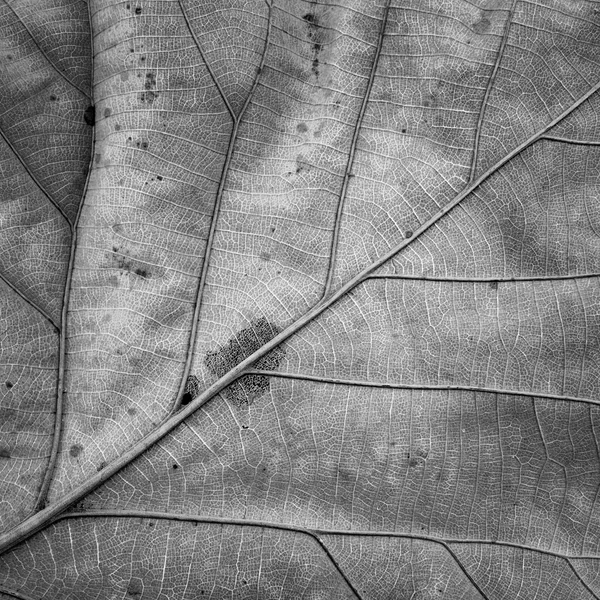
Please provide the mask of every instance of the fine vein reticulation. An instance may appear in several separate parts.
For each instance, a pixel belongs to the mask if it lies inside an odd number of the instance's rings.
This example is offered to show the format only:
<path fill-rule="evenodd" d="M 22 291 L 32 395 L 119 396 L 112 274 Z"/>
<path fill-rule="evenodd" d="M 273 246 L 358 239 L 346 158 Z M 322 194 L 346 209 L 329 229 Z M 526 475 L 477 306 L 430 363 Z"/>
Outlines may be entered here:
<path fill-rule="evenodd" d="M 405 240 L 357 275 L 329 298 L 340 224 L 360 125 L 368 99 L 381 49 L 390 1 L 387 1 L 375 59 L 353 137 L 338 206 L 326 285 L 322 299 L 303 316 L 213 384 L 186 407 L 179 409 L 191 363 L 201 304 L 219 212 L 239 127 L 258 82 L 260 67 L 241 111 L 236 114 L 214 75 L 188 19 L 183 0 L 178 1 L 187 26 L 232 119 L 233 126 L 218 188 L 201 274 L 199 278 L 185 368 L 171 416 L 119 458 L 53 505 L 44 508 L 45 496 L 52 477 L 60 436 L 64 371 L 67 309 L 76 243 L 76 229 L 82 202 L 72 227 L 72 238 L 60 326 L 60 351 L 55 432 L 51 459 L 36 506 L 40 511 L 0 538 L 0 552 L 8 550 L 37 531 L 62 519 L 75 518 L 79 519 L 102 517 L 159 519 L 273 528 L 303 533 L 313 538 L 357 598 L 361 596 L 329 550 L 322 537 L 326 535 L 353 536 L 372 536 L 416 539 L 441 545 L 452 558 L 483 599 L 487 597 L 452 548 L 453 544 L 485 544 L 510 547 L 553 556 L 565 561 L 575 576 L 594 598 L 598 597 L 579 574 L 570 559 L 598 559 L 598 556 L 570 556 L 523 545 L 496 540 L 446 539 L 395 532 L 306 529 L 289 525 L 260 521 L 213 518 L 191 515 L 151 512 L 114 510 L 64 513 L 67 508 L 143 453 L 239 377 L 248 374 L 311 380 L 348 385 L 414 389 L 457 390 L 516 395 L 600 404 L 597 400 L 567 396 L 462 386 L 439 386 L 407 385 L 333 379 L 252 369 L 255 362 L 316 318 L 359 285 L 370 279 L 380 278 L 459 282 L 484 282 L 507 283 L 519 281 L 575 279 L 599 277 L 596 273 L 568 276 L 548 276 L 501 279 L 433 278 L 396 275 L 377 275 L 375 271 L 439 221 L 495 172 L 523 151 L 542 139 L 566 143 L 596 145 L 600 143 L 566 139 L 549 135 L 549 131 L 600 89 L 600 83 L 596 85 L 541 131 L 532 136 L 478 178 L 474 180 L 480 132 L 485 112 L 485 107 L 506 42 L 516 0 L 512 3 L 497 60 L 486 93 L 479 118 L 469 184 L 452 201 L 418 229 L 409 240 Z M 272 6 L 269 2 L 269 21 L 261 63 L 261 69 L 268 49 Z M 16 598 L 31 599 L 10 590 L 0 591 Z"/>

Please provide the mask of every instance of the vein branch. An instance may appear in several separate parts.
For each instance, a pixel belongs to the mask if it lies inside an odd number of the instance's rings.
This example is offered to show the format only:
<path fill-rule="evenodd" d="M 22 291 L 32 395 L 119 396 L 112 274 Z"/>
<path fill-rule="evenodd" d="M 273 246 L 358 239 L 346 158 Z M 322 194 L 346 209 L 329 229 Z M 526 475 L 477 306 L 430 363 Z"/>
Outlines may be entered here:
<path fill-rule="evenodd" d="M 590 279 L 600 277 L 600 273 L 584 273 L 580 274 L 536 276 L 500 277 L 438 277 L 421 275 L 385 274 L 372 274 L 366 277 L 364 281 L 376 279 L 390 279 L 431 282 L 468 283 L 507 283 L 545 281 L 566 281 L 582 279 Z"/>
<path fill-rule="evenodd" d="M 545 135 L 540 138 L 545 140 L 565 143 L 574 145 L 595 146 L 600 146 L 600 140 L 584 140 L 559 136 L 548 134 Z"/>
<path fill-rule="evenodd" d="M 18 295 L 36 311 L 41 315 L 49 322 L 50 322 L 57 331 L 60 331 L 60 325 L 55 322 L 54 320 L 43 308 L 28 297 L 17 287 L 8 279 L 0 272 L 0 279 L 14 292 Z"/>
<path fill-rule="evenodd" d="M 322 296 L 322 298 L 327 297 L 331 288 L 335 265 L 342 219 L 352 168 L 354 161 L 358 138 L 370 96 L 381 53 L 389 12 L 391 0 L 387 0 L 379 32 L 378 43 L 370 72 L 369 79 L 354 129 L 349 152 L 348 160 L 346 165 L 335 218 L 335 222 L 330 251 L 330 257 L 326 281 Z"/>
<path fill-rule="evenodd" d="M 474 149 L 471 163 L 471 167 L 468 181 L 470 182 L 474 179 L 478 159 L 481 134 L 490 95 L 494 86 L 501 61 L 503 57 L 508 38 L 516 2 L 516 0 L 513 0 L 511 7 L 508 13 L 500 46 L 496 58 L 493 69 L 487 84 L 478 119 L 474 144 Z"/>
<path fill-rule="evenodd" d="M 77 90 L 85 97 L 91 101 L 90 94 L 80 87 L 69 78 L 64 71 L 59 68 L 50 58 L 37 41 L 35 37 L 25 22 L 7 0 L 5 0 L 5 4 L 14 15 L 15 17 L 25 30 L 38 50 L 53 69 L 67 84 Z"/>
<path fill-rule="evenodd" d="M 257 375 L 289 379 L 311 381 L 329 384 L 386 389 L 394 389 L 444 391 L 461 391 L 502 395 L 507 395 L 585 403 L 600 406 L 600 400 L 584 398 L 573 396 L 533 391 L 527 391 L 464 385 L 444 384 L 417 384 L 386 382 L 376 382 L 364 380 L 356 380 L 298 373 L 289 373 L 255 369 L 248 369 L 243 375 Z"/>
<path fill-rule="evenodd" d="M 264 64 L 270 40 L 272 13 L 272 5 L 267 2 L 268 12 L 267 30 L 261 60 L 250 91 L 239 114 L 235 115 L 211 71 L 211 74 L 233 119 L 233 126 L 228 145 L 227 152 L 217 190 L 215 204 L 208 236 L 204 260 L 195 295 L 194 310 L 184 369 L 175 401 L 171 413 L 175 412 L 179 409 L 185 390 L 187 379 L 189 375 L 193 358 L 193 352 L 197 334 L 201 305 L 207 278 L 217 225 L 226 183 L 240 124 L 256 89 Z M 198 39 L 194 38 L 201 54 L 204 59 Z M 188 20 L 184 13 L 190 32 L 194 35 Z"/>
<path fill-rule="evenodd" d="M 184 0 L 177 0 L 183 17 L 187 27 L 196 45 L 203 62 L 229 113 L 232 119 L 235 121 L 236 117 L 227 97 L 221 85 L 204 53 L 202 46 L 193 28 L 188 16 L 187 11 L 184 6 Z"/>
<path fill-rule="evenodd" d="M 90 179 L 94 157 L 95 137 L 95 127 L 91 133 L 91 145 L 90 160 L 88 165 L 87 174 L 74 223 L 71 227 L 71 242 L 62 303 L 59 345 L 59 360 L 56 392 L 55 415 L 53 439 L 49 460 L 34 508 L 34 512 L 42 510 L 46 504 L 48 492 L 50 487 L 56 466 L 61 439 L 62 429 L 66 364 L 67 326 L 69 303 L 77 244 L 77 229 Z M 92 51 L 91 67 L 91 79 L 93 82 L 93 53 Z M 90 8 L 88 3 L 88 17 L 91 25 Z"/>
<path fill-rule="evenodd" d="M 32 171 L 3 131 L 0 128 L 0 136 L 11 150 L 16 158 L 21 164 L 31 179 L 47 199 L 56 209 L 61 215 L 67 223 L 71 231 L 71 235 L 73 232 L 73 225 L 69 218 L 60 206 L 44 188 Z"/>

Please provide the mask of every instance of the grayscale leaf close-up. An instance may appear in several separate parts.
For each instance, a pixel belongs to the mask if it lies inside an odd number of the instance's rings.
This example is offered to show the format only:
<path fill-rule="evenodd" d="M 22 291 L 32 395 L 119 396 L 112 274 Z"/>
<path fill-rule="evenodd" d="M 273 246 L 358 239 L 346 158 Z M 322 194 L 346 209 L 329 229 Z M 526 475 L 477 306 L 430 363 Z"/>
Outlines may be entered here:
<path fill-rule="evenodd" d="M 0 0 L 0 600 L 427 600 L 600 600 L 600 1 L 572 0 Z"/>

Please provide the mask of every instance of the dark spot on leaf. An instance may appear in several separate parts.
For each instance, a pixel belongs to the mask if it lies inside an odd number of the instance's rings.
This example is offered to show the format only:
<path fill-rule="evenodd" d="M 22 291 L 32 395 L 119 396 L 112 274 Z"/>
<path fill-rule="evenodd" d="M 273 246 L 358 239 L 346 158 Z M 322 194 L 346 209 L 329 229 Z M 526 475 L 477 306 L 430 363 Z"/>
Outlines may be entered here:
<path fill-rule="evenodd" d="M 13 383 L 7 380 L 5 383 L 6 388 L 10 390 L 13 386 Z"/>
<path fill-rule="evenodd" d="M 311 13 L 307 13 L 302 17 L 307 23 L 311 24 L 316 23 L 316 19 L 315 15 Z"/>
<path fill-rule="evenodd" d="M 107 118 L 111 115 L 111 109 L 107 107 L 104 111 L 104 117 Z"/>
<path fill-rule="evenodd" d="M 242 429 L 246 430 L 250 427 L 248 425 L 242 425 Z"/>
<path fill-rule="evenodd" d="M 305 123 L 301 123 L 297 125 L 296 130 L 300 133 L 305 133 L 308 129 L 307 125 Z"/>
<path fill-rule="evenodd" d="M 140 15 L 142 12 L 142 8 L 140 7 L 136 7 L 135 9 L 135 13 L 136 15 Z"/>
<path fill-rule="evenodd" d="M 275 232 L 276 228 L 273 226 L 272 225 L 271 230 L 272 233 Z"/>
<path fill-rule="evenodd" d="M 77 444 L 73 444 L 70 448 L 69 452 L 70 456 L 74 458 L 78 457 L 81 453 L 83 449 L 82 445 Z"/>
<path fill-rule="evenodd" d="M 98 466 L 97 469 L 98 473 L 99 472 L 105 468 L 106 464 L 103 460 Z"/>
<path fill-rule="evenodd" d="M 56 101 L 58 99 L 56 95 L 52 94 L 50 96 L 50 100 L 52 101 Z"/>
<path fill-rule="evenodd" d="M 134 408 L 129 408 L 127 411 L 128 414 L 132 416 L 136 414 L 137 414 L 137 410 Z"/>
<path fill-rule="evenodd" d="M 179 468 L 179 465 L 175 463 L 172 466 L 173 469 L 175 470 Z"/>
<path fill-rule="evenodd" d="M 11 458 L 11 456 L 10 451 L 8 447 L 0 447 L 0 458 L 4 458 L 7 459 Z"/>
<path fill-rule="evenodd" d="M 250 326 L 241 330 L 224 345 L 215 351 L 207 352 L 204 360 L 205 364 L 213 374 L 220 378 L 245 359 L 263 346 L 279 333 L 281 329 L 262 317 L 251 322 Z M 239 405 L 243 403 L 250 403 L 263 394 L 269 389 L 270 381 L 267 376 L 259 375 L 246 375 L 223 390 L 222 395 L 227 399 Z M 285 351 L 281 346 L 277 346 L 266 355 L 257 361 L 254 366 L 258 369 L 273 370 L 278 367 L 285 355 Z"/>
<path fill-rule="evenodd" d="M 129 2 L 126 6 L 126 10 L 127 8 L 128 10 L 132 7 L 131 6 Z"/>
<path fill-rule="evenodd" d="M 156 176 L 156 177 L 158 181 L 162 181 L 163 179 L 163 177 L 159 175 Z"/>
<path fill-rule="evenodd" d="M 10 60 L 14 59 L 13 58 L 13 55 L 9 54 L 8 56 L 7 54 L 7 59 Z"/>
<path fill-rule="evenodd" d="M 149 278 L 150 276 L 147 271 L 147 270 L 139 268 L 136 268 L 134 271 L 135 274 L 145 279 Z"/>
<path fill-rule="evenodd" d="M 198 396 L 200 389 L 200 380 L 194 375 L 189 375 L 187 379 L 185 388 L 181 403 L 184 406 L 190 403 L 194 399 Z"/>
<path fill-rule="evenodd" d="M 408 239 L 412 237 L 413 233 L 412 231 L 408 230 L 405 234 L 405 238 Z"/>
<path fill-rule="evenodd" d="M 271 260 L 271 257 L 270 253 L 266 252 L 261 252 L 259 256 L 261 260 L 267 262 Z"/>
<path fill-rule="evenodd" d="M 404 128 L 400 131 L 402 131 L 402 133 L 406 133 L 407 132 L 406 128 Z"/>
<path fill-rule="evenodd" d="M 122 128 L 121 127 L 120 124 L 116 124 L 115 126 L 115 130 L 118 131 Z"/>
<path fill-rule="evenodd" d="M 87 125 L 93 127 L 95 124 L 95 108 L 93 105 L 89 105 L 84 112 L 84 120 Z"/>
<path fill-rule="evenodd" d="M 498 288 L 498 282 L 496 281 L 491 281 L 489 285 L 489 287 L 493 290 L 497 290 Z"/>

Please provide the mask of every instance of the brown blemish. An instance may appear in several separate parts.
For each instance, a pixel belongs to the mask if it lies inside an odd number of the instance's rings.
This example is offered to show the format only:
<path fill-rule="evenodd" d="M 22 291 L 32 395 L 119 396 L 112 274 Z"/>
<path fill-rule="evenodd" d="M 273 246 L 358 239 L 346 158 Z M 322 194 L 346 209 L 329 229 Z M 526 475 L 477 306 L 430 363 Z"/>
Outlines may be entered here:
<path fill-rule="evenodd" d="M 305 123 L 301 123 L 297 125 L 296 129 L 298 133 L 305 133 L 308 129 L 307 125 Z"/>

